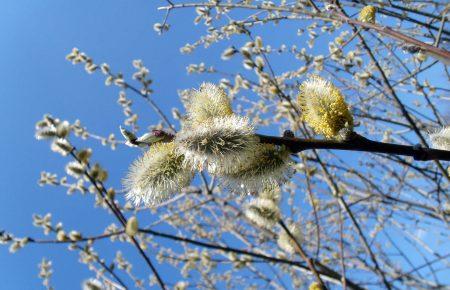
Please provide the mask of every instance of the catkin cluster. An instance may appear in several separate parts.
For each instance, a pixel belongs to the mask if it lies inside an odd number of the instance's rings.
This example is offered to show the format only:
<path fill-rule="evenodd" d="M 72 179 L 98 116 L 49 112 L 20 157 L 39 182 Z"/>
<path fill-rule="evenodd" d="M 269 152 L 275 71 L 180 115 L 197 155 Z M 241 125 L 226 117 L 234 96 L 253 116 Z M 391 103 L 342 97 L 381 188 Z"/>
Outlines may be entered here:
<path fill-rule="evenodd" d="M 151 145 L 149 151 L 131 165 L 128 175 L 124 182 L 127 192 L 127 197 L 136 204 L 143 203 L 150 206 L 157 204 L 189 185 L 195 171 L 207 170 L 211 174 L 219 177 L 224 185 L 235 192 L 247 194 L 262 193 L 263 189 L 277 186 L 287 179 L 292 172 L 290 153 L 285 147 L 260 143 L 253 126 L 248 118 L 237 115 L 233 112 L 230 100 L 224 90 L 212 84 L 205 83 L 197 90 L 191 90 L 185 103 L 186 113 L 181 131 L 177 133 L 173 140 L 165 140 Z"/>
<path fill-rule="evenodd" d="M 185 124 L 181 132 L 177 134 L 175 141 L 178 145 L 179 151 L 183 153 L 188 163 L 198 170 L 206 169 L 212 174 L 220 177 L 224 184 L 234 191 L 244 193 L 259 192 L 266 184 L 278 184 L 285 180 L 290 171 L 291 165 L 289 152 L 286 148 L 267 144 L 261 144 L 254 132 L 254 128 L 248 118 L 234 114 L 229 98 L 222 89 L 212 84 L 203 84 L 199 90 L 194 90 L 190 92 L 186 107 L 187 113 Z"/>
<path fill-rule="evenodd" d="M 220 178 L 222 184 L 234 192 L 261 196 L 247 205 L 247 212 L 249 218 L 259 224 L 270 224 L 278 218 L 278 199 L 263 197 L 266 192 L 277 192 L 279 186 L 288 179 L 293 172 L 291 154 L 287 147 L 260 143 L 253 125 L 247 117 L 239 116 L 233 112 L 230 100 L 224 90 L 213 84 L 205 83 L 197 90 L 190 90 L 185 101 L 186 113 L 181 131 L 176 134 L 172 140 L 163 140 L 150 145 L 150 150 L 130 167 L 130 171 L 124 183 L 128 193 L 127 197 L 137 204 L 156 205 L 190 184 L 194 171 L 206 170 L 211 174 Z M 353 128 L 353 118 L 341 92 L 330 82 L 314 74 L 301 85 L 298 101 L 303 113 L 303 119 L 317 132 L 328 138 L 338 138 L 344 128 L 350 132 Z"/>
<path fill-rule="evenodd" d="M 139 137 L 121 127 L 122 133 L 130 146 L 150 147 L 143 155 L 130 166 L 128 174 L 123 182 L 126 192 L 126 197 L 136 205 L 155 206 L 179 192 L 190 184 L 194 176 L 194 172 L 206 170 L 212 175 L 219 177 L 222 184 L 233 192 L 260 196 L 247 205 L 248 217 L 254 221 L 256 216 L 261 220 L 265 220 L 264 224 L 271 224 L 270 220 L 277 220 L 278 214 L 279 192 L 276 198 L 267 196 L 267 193 L 274 194 L 279 191 L 279 186 L 287 180 L 293 173 L 291 153 L 285 146 L 261 143 L 252 123 L 247 117 L 237 115 L 233 112 L 230 100 L 224 90 L 213 84 L 205 83 L 197 90 L 190 90 L 185 101 L 186 112 L 181 131 L 174 135 L 157 130 Z M 330 82 L 314 75 L 301 85 L 298 102 L 302 110 L 303 119 L 317 132 L 328 138 L 337 138 L 343 129 L 353 130 L 353 118 L 341 92 Z M 37 125 L 37 139 L 53 139 L 52 149 L 66 156 L 74 149 L 66 138 L 71 129 L 68 123 L 47 117 Z M 80 159 L 67 164 L 66 171 L 70 175 L 80 179 L 87 171 L 86 164 Z M 97 166 L 93 166 L 98 169 L 94 179 L 102 181 L 106 179 L 107 173 Z M 440 145 L 445 138 L 432 136 Z"/>

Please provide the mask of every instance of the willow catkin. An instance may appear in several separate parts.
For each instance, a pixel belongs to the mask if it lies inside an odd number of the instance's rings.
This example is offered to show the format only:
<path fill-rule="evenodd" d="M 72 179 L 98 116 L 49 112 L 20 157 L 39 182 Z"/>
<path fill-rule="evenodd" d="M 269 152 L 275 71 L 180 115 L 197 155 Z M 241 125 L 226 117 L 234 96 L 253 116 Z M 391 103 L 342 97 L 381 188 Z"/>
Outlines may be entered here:
<path fill-rule="evenodd" d="M 180 152 L 185 156 L 187 163 L 192 165 L 195 169 L 200 170 L 206 167 L 210 171 L 214 172 L 218 171 L 223 172 L 233 167 L 242 160 L 246 160 L 248 155 L 253 151 L 258 142 L 257 138 L 254 134 L 254 129 L 247 118 L 234 115 L 223 117 L 217 117 L 207 120 L 201 125 L 187 127 L 178 133 L 175 140 Z"/>
<path fill-rule="evenodd" d="M 450 126 L 447 126 L 434 133 L 429 134 L 429 138 L 430 138 L 433 148 L 434 148 L 442 150 L 446 150 L 450 151 Z"/>
<path fill-rule="evenodd" d="M 223 89 L 211 83 L 203 83 L 198 90 L 191 90 L 189 93 L 185 104 L 187 112 L 187 123 L 192 123 L 193 126 L 197 124 L 200 125 L 204 122 L 217 117 L 224 117 L 233 115 L 233 113 L 230 101 L 227 95 Z"/>
<path fill-rule="evenodd" d="M 140 158 L 131 165 L 127 176 L 124 180 L 124 185 L 127 192 L 126 197 L 137 205 L 144 204 L 148 206 L 153 206 L 165 200 L 183 188 L 189 185 L 193 177 L 193 173 L 186 165 L 184 161 L 184 156 L 177 151 L 174 142 L 167 143 L 159 143 L 152 145 L 150 149 Z"/>
<path fill-rule="evenodd" d="M 329 81 L 324 79 L 317 75 L 311 75 L 309 79 L 302 83 L 300 87 L 300 93 L 298 97 L 298 102 L 302 110 L 302 116 L 304 121 L 308 123 L 317 133 L 322 134 L 327 138 L 335 138 L 339 136 L 339 131 L 345 128 L 349 130 L 353 130 L 353 117 L 346 102 L 340 90 Z"/>
<path fill-rule="evenodd" d="M 274 226 L 278 222 L 280 218 L 280 212 L 279 207 L 277 203 L 270 199 L 257 198 L 252 200 L 246 204 L 244 212 L 246 217 L 255 224 L 260 227 L 265 228 L 270 228 Z"/>
<path fill-rule="evenodd" d="M 290 153 L 285 147 L 276 146 L 272 144 L 257 144 L 252 151 L 246 157 L 246 161 L 238 163 L 232 168 L 229 168 L 227 172 L 220 174 L 225 184 L 231 189 L 235 191 L 243 191 L 246 193 L 262 192 L 283 183 L 292 175 L 293 171 L 292 162 L 290 157 Z"/>

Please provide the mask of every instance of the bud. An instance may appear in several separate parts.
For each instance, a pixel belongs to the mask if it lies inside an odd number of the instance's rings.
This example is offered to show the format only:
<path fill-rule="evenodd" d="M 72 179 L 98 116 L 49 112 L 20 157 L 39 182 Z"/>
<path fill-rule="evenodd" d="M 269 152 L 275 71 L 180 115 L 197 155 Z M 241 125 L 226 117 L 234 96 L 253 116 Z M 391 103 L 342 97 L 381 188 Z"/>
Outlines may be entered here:
<path fill-rule="evenodd" d="M 136 217 L 134 216 L 129 219 L 128 220 L 126 226 L 126 234 L 131 237 L 135 235 L 138 231 L 139 227 L 138 226 L 138 221 Z"/>
<path fill-rule="evenodd" d="M 105 286 L 98 280 L 93 278 L 88 280 L 87 280 L 83 282 L 82 289 L 85 290 L 102 290 L 106 289 Z"/>
<path fill-rule="evenodd" d="M 86 164 L 89 162 L 89 158 L 90 158 L 92 154 L 92 150 L 89 148 L 85 149 L 83 149 L 78 151 L 76 155 L 78 159 L 81 163 Z"/>
<path fill-rule="evenodd" d="M 284 229 L 282 229 L 278 237 L 277 242 L 278 246 L 286 252 L 290 254 L 291 254 L 295 253 L 296 249 L 296 244 L 295 242 Z M 289 226 L 288 227 L 289 231 L 296 240 L 297 244 L 301 242 L 302 234 L 299 227 L 297 225 L 293 224 Z"/>
<path fill-rule="evenodd" d="M 114 77 L 109 75 L 105 80 L 105 85 L 108 86 L 112 85 L 112 84 L 114 81 Z"/>
<path fill-rule="evenodd" d="M 66 168 L 66 173 L 76 178 L 78 178 L 84 174 L 85 172 L 85 166 L 76 161 L 72 161 L 67 164 L 65 170 Z"/>
<path fill-rule="evenodd" d="M 80 52 L 77 48 L 73 48 L 71 52 L 66 56 L 66 58 L 68 61 L 72 61 L 72 62 L 77 58 L 80 53 Z"/>
<path fill-rule="evenodd" d="M 100 68 L 103 74 L 105 75 L 109 75 L 110 71 L 109 65 L 105 63 L 104 63 L 100 65 Z"/>
<path fill-rule="evenodd" d="M 255 66 L 254 62 L 250 59 L 245 59 L 243 62 L 243 67 L 248 70 L 252 70 Z"/>
<path fill-rule="evenodd" d="M 280 218 L 280 213 L 278 205 L 274 201 L 269 199 L 258 198 L 252 200 L 246 205 L 245 210 L 245 214 L 247 218 L 258 226 L 264 228 L 270 228 L 274 226 L 278 222 Z"/>
<path fill-rule="evenodd" d="M 56 128 L 52 127 L 47 127 L 39 130 L 35 133 L 35 137 L 37 140 L 50 139 L 57 137 L 57 133 Z"/>
<path fill-rule="evenodd" d="M 102 182 L 106 181 L 106 180 L 108 176 L 108 172 L 101 167 L 98 163 L 97 163 L 93 165 L 89 172 L 90 175 L 94 180 Z"/>
<path fill-rule="evenodd" d="M 112 201 L 113 200 L 114 200 L 116 192 L 115 191 L 113 188 L 109 188 L 107 191 L 107 198 Z"/>
<path fill-rule="evenodd" d="M 231 58 L 237 51 L 236 48 L 232 47 L 227 48 L 222 54 L 221 57 L 223 60 L 227 60 Z"/>
<path fill-rule="evenodd" d="M 73 147 L 66 139 L 60 138 L 53 141 L 51 146 L 51 150 L 55 152 L 59 153 L 64 156 L 68 155 L 73 149 Z"/>
<path fill-rule="evenodd" d="M 56 127 L 56 129 L 58 137 L 62 138 L 66 138 L 69 135 L 70 131 L 70 125 L 68 121 L 62 121 L 64 122 L 60 122 Z"/>
<path fill-rule="evenodd" d="M 72 241 L 78 241 L 82 239 L 82 235 L 78 231 L 74 231 L 74 230 L 69 233 L 69 239 Z"/>
<path fill-rule="evenodd" d="M 62 242 L 67 241 L 68 238 L 67 237 L 64 231 L 63 230 L 59 230 L 57 233 L 56 237 L 57 241 L 58 241 Z"/>

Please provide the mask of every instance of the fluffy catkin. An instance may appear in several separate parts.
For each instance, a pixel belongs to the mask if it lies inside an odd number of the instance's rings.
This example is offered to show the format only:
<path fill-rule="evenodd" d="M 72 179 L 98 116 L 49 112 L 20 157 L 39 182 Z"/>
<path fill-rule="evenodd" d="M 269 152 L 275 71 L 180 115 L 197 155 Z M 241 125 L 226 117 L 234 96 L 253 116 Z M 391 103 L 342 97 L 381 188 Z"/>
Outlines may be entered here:
<path fill-rule="evenodd" d="M 446 150 L 450 151 L 450 126 L 445 126 L 447 127 L 444 127 L 440 130 L 434 133 L 428 135 L 434 148 L 442 150 Z"/>
<path fill-rule="evenodd" d="M 298 102 L 302 110 L 303 120 L 309 124 L 317 133 L 322 134 L 327 138 L 334 138 L 338 136 L 340 130 L 344 129 L 344 128 L 352 130 L 353 128 L 353 118 L 343 96 L 338 88 L 336 87 L 330 82 L 316 75 L 311 75 L 309 79 L 302 83 L 300 87 L 300 93 L 298 97 Z"/>
<path fill-rule="evenodd" d="M 286 252 L 290 254 L 296 253 L 295 252 L 296 246 L 295 242 L 288 234 L 284 229 L 281 229 L 281 231 L 278 237 L 277 242 L 278 246 Z M 298 243 L 300 243 L 302 238 L 302 234 L 299 227 L 297 225 L 293 224 L 288 227 L 288 228 L 290 232 L 294 237 Z"/>
<path fill-rule="evenodd" d="M 277 203 L 270 199 L 257 198 L 252 200 L 246 204 L 244 212 L 246 217 L 255 224 L 260 227 L 265 228 L 270 228 L 274 226 L 278 222 L 280 218 L 280 212 L 279 207 Z"/>
<path fill-rule="evenodd" d="M 216 117 L 224 117 L 232 115 L 233 113 L 230 101 L 224 90 L 216 85 L 209 83 L 203 83 L 198 90 L 191 90 L 188 95 L 188 99 L 186 100 L 187 118 L 186 122 L 194 126 L 197 124 L 202 125 L 202 123 Z"/>
<path fill-rule="evenodd" d="M 181 153 L 185 156 L 187 164 L 191 164 L 196 170 L 201 170 L 205 167 L 212 172 L 220 171 L 224 172 L 233 167 L 242 160 L 246 160 L 248 155 L 253 151 L 258 140 L 253 131 L 254 131 L 247 118 L 234 115 L 223 117 L 216 117 L 205 121 L 202 125 L 190 126 L 184 128 L 177 135 L 175 141 Z"/>
<path fill-rule="evenodd" d="M 368 5 L 361 9 L 358 19 L 362 22 L 371 23 L 375 23 L 376 9 L 374 6 Z"/>
<path fill-rule="evenodd" d="M 258 144 L 254 147 L 253 151 L 248 154 L 243 162 L 236 163 L 235 166 L 220 174 L 225 184 L 235 191 L 243 191 L 246 193 L 258 192 L 280 184 L 287 180 L 293 172 L 292 163 L 290 157 L 290 152 L 284 147 L 276 146 L 272 144 Z"/>
<path fill-rule="evenodd" d="M 156 143 L 140 158 L 133 163 L 130 167 L 128 175 L 124 180 L 124 185 L 127 191 L 126 197 L 134 202 L 135 205 L 139 205 L 142 203 L 148 206 L 153 206 L 165 200 L 183 188 L 189 185 L 193 177 L 193 173 L 186 165 L 184 161 L 184 156 L 177 151 L 173 141 L 168 143 Z"/>

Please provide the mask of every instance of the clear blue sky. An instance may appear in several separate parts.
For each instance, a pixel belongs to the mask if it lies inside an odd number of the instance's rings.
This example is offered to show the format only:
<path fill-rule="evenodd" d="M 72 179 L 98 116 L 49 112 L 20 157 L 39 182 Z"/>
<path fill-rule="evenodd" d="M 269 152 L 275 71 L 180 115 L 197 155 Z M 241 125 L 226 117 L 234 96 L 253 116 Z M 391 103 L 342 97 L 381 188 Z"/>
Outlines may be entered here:
<path fill-rule="evenodd" d="M 118 128 L 122 120 L 122 110 L 116 103 L 118 89 L 104 86 L 102 75 L 87 75 L 81 66 L 73 67 L 64 57 L 74 46 L 85 52 L 97 62 L 108 62 L 114 71 L 122 71 L 128 78 L 133 72 L 131 64 L 132 59 L 142 59 L 148 68 L 154 81 L 155 99 L 169 113 L 170 107 L 179 105 L 177 90 L 197 86 L 204 80 L 204 76 L 188 76 L 185 69 L 187 64 L 217 58 L 224 47 L 223 43 L 207 50 L 201 49 L 193 55 L 182 56 L 178 49 L 187 42 L 193 42 L 205 28 L 201 25 L 193 26 L 194 10 L 177 11 L 171 18 L 172 31 L 160 37 L 152 29 L 153 24 L 162 20 L 164 14 L 155 9 L 166 2 L 160 0 L 83 0 L 77 1 L 37 0 L 3 0 L 0 12 L 0 36 L 2 40 L 0 47 L 0 120 L 3 125 L 0 146 L 0 156 L 2 163 L 0 170 L 0 229 L 11 230 L 19 237 L 30 234 L 36 237 L 42 236 L 41 230 L 33 227 L 31 215 L 53 212 L 53 222 L 62 221 L 67 229 L 74 229 L 93 234 L 98 233 L 114 219 L 100 209 L 93 209 L 93 197 L 67 196 L 62 188 L 38 187 L 37 182 L 41 170 L 60 173 L 68 160 L 49 151 L 48 143 L 34 140 L 34 124 L 46 113 L 72 121 L 79 118 L 90 131 L 104 135 L 114 132 L 119 138 Z M 64 246 L 40 246 L 31 245 L 11 256 L 7 247 L 0 247 L 0 273 L 1 289 L 35 289 L 40 287 L 37 265 L 43 256 L 51 259 L 54 263 L 53 284 L 59 289 L 80 289 L 80 281 L 93 276 L 85 266 L 79 263 L 77 253 L 67 251 Z M 94 150 L 94 158 L 110 169 L 109 185 L 118 187 L 128 165 L 140 153 L 134 150 L 119 150 L 113 154 L 108 149 Z M 157 117 L 140 99 L 132 98 L 141 118 L 139 122 L 142 128 L 157 121 Z M 138 262 L 134 248 L 116 245 L 124 250 L 126 257 Z M 116 249 L 100 245 L 99 252 L 110 258 Z M 148 278 L 147 268 L 137 266 L 136 273 Z M 280 41 L 280 33 L 272 37 L 274 48 Z M 165 269 L 162 276 L 170 276 L 170 269 Z M 96 143 L 88 142 L 85 147 Z"/>
<path fill-rule="evenodd" d="M 10 230 L 21 236 L 29 234 L 41 236 L 41 230 L 32 227 L 31 214 L 52 212 L 54 221 L 63 221 L 67 229 L 78 229 L 91 234 L 97 233 L 113 219 L 102 210 L 92 208 L 93 197 L 83 198 L 78 195 L 68 197 L 63 189 L 37 186 L 37 181 L 41 170 L 61 172 L 67 160 L 49 151 L 48 142 L 37 142 L 34 138 L 34 124 L 45 113 L 73 121 L 78 117 L 90 131 L 105 135 L 113 131 L 117 135 L 122 115 L 121 108 L 116 104 L 117 89 L 104 86 L 101 75 L 87 75 L 81 66 L 75 67 L 65 60 L 65 56 L 75 45 L 99 62 L 108 62 L 115 71 L 122 71 L 129 77 L 132 72 L 131 60 L 141 58 L 150 69 L 154 81 L 155 99 L 167 109 L 178 102 L 177 89 L 195 86 L 201 81 L 186 75 L 185 65 L 205 55 L 186 57 L 180 55 L 179 48 L 197 33 L 191 21 L 182 23 L 171 22 L 176 32 L 160 37 L 153 30 L 153 23 L 161 21 L 164 15 L 155 8 L 164 1 L 142 0 L 131 1 L 119 0 L 98 1 L 14 0 L 4 0 L 0 10 L 0 33 L 2 40 L 0 48 L 0 117 L 3 129 L 0 145 L 0 156 L 3 165 L 0 169 L 0 229 Z M 37 265 L 43 256 L 53 259 L 55 270 L 53 281 L 57 288 L 80 289 L 80 281 L 91 276 L 85 265 L 78 263 L 77 253 L 67 251 L 64 246 L 31 246 L 13 255 L 9 254 L 7 247 L 0 247 L 0 273 L 1 289 L 35 289 L 40 287 Z M 107 168 L 114 164 L 109 183 L 117 187 L 129 163 L 140 153 L 134 150 L 121 150 L 113 155 L 107 148 L 94 152 L 95 159 L 101 161 Z M 140 107 L 142 129 L 158 119 L 139 99 L 135 99 L 135 107 Z M 114 253 L 114 249 L 104 247 L 100 252 L 105 255 Z M 148 277 L 146 268 L 141 272 L 137 266 L 138 273 Z M 134 252 L 130 250 L 129 257 L 133 258 Z"/>

